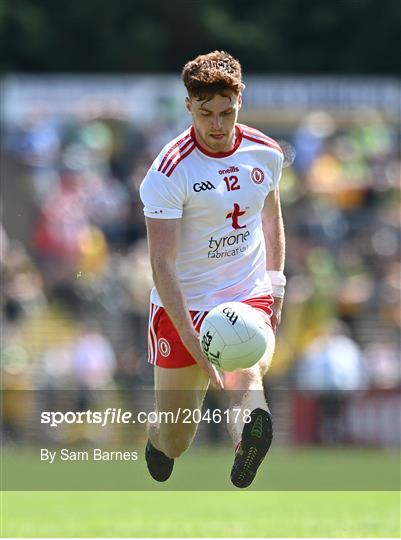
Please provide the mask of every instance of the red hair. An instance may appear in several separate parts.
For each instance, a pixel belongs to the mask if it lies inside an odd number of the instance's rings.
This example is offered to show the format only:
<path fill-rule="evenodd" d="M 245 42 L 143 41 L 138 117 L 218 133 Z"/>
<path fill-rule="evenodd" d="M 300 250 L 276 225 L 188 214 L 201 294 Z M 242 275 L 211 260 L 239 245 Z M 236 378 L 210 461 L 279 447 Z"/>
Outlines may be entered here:
<path fill-rule="evenodd" d="M 245 87 L 242 81 L 242 72 L 240 62 L 224 51 L 215 51 L 207 54 L 201 55 L 185 64 L 182 73 L 182 79 L 190 97 L 195 97 L 198 99 L 205 99 L 216 94 L 225 95 L 226 91 L 231 91 L 237 94 L 241 92 Z"/>

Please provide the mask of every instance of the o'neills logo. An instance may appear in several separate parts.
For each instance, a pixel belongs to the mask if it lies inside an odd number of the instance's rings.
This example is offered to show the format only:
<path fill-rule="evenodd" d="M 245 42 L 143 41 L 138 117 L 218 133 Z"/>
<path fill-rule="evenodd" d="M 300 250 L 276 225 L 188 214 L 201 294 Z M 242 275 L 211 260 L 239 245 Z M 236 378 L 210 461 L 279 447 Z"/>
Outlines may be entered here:
<path fill-rule="evenodd" d="M 232 166 L 227 169 L 222 169 L 218 171 L 220 175 L 224 175 L 229 174 L 236 172 L 239 172 L 239 168 L 235 166 Z"/>

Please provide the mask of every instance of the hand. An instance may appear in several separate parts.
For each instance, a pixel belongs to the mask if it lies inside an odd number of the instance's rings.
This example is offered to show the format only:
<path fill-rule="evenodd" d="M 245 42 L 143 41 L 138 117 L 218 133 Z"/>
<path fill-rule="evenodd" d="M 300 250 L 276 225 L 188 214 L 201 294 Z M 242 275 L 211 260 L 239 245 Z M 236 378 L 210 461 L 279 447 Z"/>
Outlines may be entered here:
<path fill-rule="evenodd" d="M 199 338 L 195 330 L 194 330 L 186 335 L 181 335 L 181 338 L 184 345 L 198 364 L 208 375 L 212 383 L 218 390 L 222 390 L 224 387 L 224 385 L 222 377 L 214 365 L 210 363 L 206 356 L 204 354 L 202 350 L 200 345 Z"/>
<path fill-rule="evenodd" d="M 271 317 L 271 322 L 274 333 L 276 333 L 276 332 L 281 321 L 281 314 L 283 303 L 283 298 L 274 297 L 274 302 L 272 306 L 273 313 Z"/>

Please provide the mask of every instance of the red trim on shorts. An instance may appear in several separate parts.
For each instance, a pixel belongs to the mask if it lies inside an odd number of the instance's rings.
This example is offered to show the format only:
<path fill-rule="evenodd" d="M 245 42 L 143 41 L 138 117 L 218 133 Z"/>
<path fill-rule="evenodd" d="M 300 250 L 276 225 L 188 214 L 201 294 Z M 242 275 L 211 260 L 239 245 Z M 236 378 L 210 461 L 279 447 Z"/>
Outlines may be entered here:
<path fill-rule="evenodd" d="M 164 308 L 151 304 L 150 309 L 148 339 L 148 362 L 154 365 L 166 368 L 176 368 L 185 367 L 196 364 L 196 362 L 184 346 L 178 333 Z M 255 308 L 263 314 L 266 323 L 271 327 L 270 319 L 273 312 L 271 308 L 274 301 L 272 295 L 265 295 L 248 299 L 241 302 Z M 202 322 L 209 311 L 189 311 L 195 328 L 199 333 Z"/>
<path fill-rule="evenodd" d="M 243 303 L 247 304 L 261 312 L 264 317 L 266 323 L 271 327 L 271 318 L 273 311 L 271 307 L 274 303 L 274 299 L 272 295 L 264 295 L 266 296 L 257 297 L 249 299 L 242 301 Z"/>

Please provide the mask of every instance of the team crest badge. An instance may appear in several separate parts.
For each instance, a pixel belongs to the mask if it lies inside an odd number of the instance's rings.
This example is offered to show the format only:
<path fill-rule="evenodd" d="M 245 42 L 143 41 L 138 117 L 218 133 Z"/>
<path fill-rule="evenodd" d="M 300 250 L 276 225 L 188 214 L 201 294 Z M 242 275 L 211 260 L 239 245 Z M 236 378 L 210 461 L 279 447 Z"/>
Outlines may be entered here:
<path fill-rule="evenodd" d="M 252 181 L 256 184 L 260 184 L 263 182 L 264 178 L 264 172 L 259 168 L 253 168 L 252 172 L 251 173 L 251 177 Z"/>
<path fill-rule="evenodd" d="M 170 355 L 171 349 L 169 342 L 164 338 L 160 338 L 158 341 L 158 349 L 160 353 L 163 357 L 167 357 Z"/>

